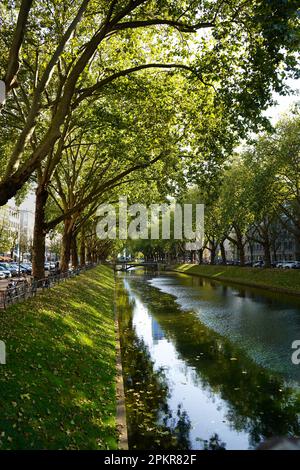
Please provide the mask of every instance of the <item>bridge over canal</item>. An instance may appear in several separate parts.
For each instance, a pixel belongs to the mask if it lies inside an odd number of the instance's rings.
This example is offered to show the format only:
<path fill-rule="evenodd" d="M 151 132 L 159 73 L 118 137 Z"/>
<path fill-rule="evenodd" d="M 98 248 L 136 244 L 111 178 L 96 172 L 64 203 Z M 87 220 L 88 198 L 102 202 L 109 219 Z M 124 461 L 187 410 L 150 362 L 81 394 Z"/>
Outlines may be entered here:
<path fill-rule="evenodd" d="M 130 269 L 134 267 L 143 267 L 153 269 L 158 271 L 164 268 L 165 264 L 162 263 L 157 261 L 146 261 L 142 262 L 134 261 L 114 261 L 116 262 L 112 263 L 114 267 L 114 270 L 119 271 L 127 271 Z"/>

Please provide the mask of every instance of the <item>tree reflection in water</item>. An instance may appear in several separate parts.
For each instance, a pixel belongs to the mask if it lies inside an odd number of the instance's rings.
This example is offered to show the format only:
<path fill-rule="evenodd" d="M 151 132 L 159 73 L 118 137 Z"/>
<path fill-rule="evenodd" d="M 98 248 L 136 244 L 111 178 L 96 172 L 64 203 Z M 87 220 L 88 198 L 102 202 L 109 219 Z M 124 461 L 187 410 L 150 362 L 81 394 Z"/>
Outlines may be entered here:
<path fill-rule="evenodd" d="M 226 445 L 224 442 L 223 443 L 216 432 L 209 440 L 198 439 L 198 441 L 202 443 L 203 445 L 203 450 L 226 450 Z"/>
<path fill-rule="evenodd" d="M 299 416 L 300 406 L 300 398 L 299 391 L 286 383 L 282 377 L 256 364 L 244 351 L 226 338 L 206 327 L 193 312 L 182 311 L 175 302 L 173 296 L 160 292 L 147 283 L 131 282 L 131 288 L 147 307 L 149 312 L 163 330 L 166 339 L 172 342 L 179 356 L 187 365 L 195 370 L 195 383 L 199 381 L 199 387 L 219 396 L 226 402 L 226 419 L 234 430 L 248 433 L 250 447 L 255 448 L 261 441 L 274 436 L 294 436 L 300 434 Z M 122 340 L 124 373 L 126 382 L 126 393 L 130 446 L 143 449 L 188 449 L 191 445 L 190 440 L 191 420 L 179 406 L 177 414 L 172 413 L 168 406 L 169 389 L 163 370 L 154 370 L 150 355 L 144 343 L 137 337 L 132 324 L 132 312 L 133 306 L 123 288 L 119 292 L 120 321 Z M 225 449 L 225 444 L 216 434 L 205 439 L 197 439 L 202 449 Z"/>
<path fill-rule="evenodd" d="M 153 363 L 147 348 L 142 340 L 138 338 L 132 325 L 132 318 L 129 300 L 126 294 L 119 289 L 118 303 L 119 307 L 120 339 L 121 338 L 123 372 L 125 388 L 129 448 L 134 449 L 190 449 L 189 433 L 191 425 L 188 416 L 179 406 L 175 417 L 167 403 L 169 392 L 164 370 L 154 370 Z"/>

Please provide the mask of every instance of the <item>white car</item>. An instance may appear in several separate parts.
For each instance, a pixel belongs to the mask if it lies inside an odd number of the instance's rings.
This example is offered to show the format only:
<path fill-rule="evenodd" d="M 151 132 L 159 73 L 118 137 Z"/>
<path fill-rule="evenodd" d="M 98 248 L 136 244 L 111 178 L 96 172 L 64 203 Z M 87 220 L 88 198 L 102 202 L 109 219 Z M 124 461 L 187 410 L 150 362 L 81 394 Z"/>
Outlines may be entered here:
<path fill-rule="evenodd" d="M 5 279 L 6 277 L 5 272 L 4 274 L 1 270 L 0 273 L 0 279 Z"/>
<path fill-rule="evenodd" d="M 0 272 L 2 272 L 3 273 L 5 278 L 11 278 L 12 276 L 11 271 L 4 268 L 5 267 L 0 266 Z"/>
<path fill-rule="evenodd" d="M 297 262 L 295 261 L 284 261 L 286 262 L 282 262 L 282 268 L 285 269 L 295 269 L 297 266 Z"/>

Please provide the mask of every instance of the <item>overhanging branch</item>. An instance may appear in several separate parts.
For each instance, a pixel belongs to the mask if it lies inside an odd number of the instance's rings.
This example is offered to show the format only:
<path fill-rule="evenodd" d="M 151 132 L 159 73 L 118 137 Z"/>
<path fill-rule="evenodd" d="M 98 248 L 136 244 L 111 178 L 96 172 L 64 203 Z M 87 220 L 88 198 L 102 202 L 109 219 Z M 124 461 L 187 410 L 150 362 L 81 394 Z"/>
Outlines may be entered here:
<path fill-rule="evenodd" d="M 112 31 L 117 31 L 127 29 L 133 29 L 143 27 L 165 25 L 173 27 L 177 29 L 182 32 L 193 33 L 197 32 L 200 29 L 211 28 L 215 26 L 215 21 L 205 22 L 201 22 L 194 24 L 189 24 L 182 22 L 174 20 L 161 19 L 151 19 L 147 20 L 135 21 L 122 22 L 115 25 Z"/>
<path fill-rule="evenodd" d="M 152 165 L 158 161 L 163 157 L 163 153 L 160 153 L 159 155 L 151 160 L 147 163 L 142 163 L 129 168 L 102 184 L 92 193 L 89 194 L 85 197 L 77 204 L 61 215 L 49 222 L 45 226 L 48 231 L 52 229 L 66 218 L 81 210 L 88 205 L 94 203 L 97 199 L 104 191 L 109 189 L 113 187 L 117 183 L 128 175 L 135 171 L 148 167 Z"/>
<path fill-rule="evenodd" d="M 213 85 L 206 82 L 202 78 L 200 73 L 190 66 L 183 64 L 165 64 L 154 63 L 150 64 L 143 64 L 117 72 L 101 80 L 92 86 L 90 87 L 79 90 L 80 96 L 73 102 L 73 107 L 76 107 L 80 102 L 89 97 L 100 90 L 105 86 L 118 78 L 123 77 L 135 72 L 147 69 L 171 69 L 176 68 L 185 70 L 195 74 L 204 85 L 213 87 Z"/>

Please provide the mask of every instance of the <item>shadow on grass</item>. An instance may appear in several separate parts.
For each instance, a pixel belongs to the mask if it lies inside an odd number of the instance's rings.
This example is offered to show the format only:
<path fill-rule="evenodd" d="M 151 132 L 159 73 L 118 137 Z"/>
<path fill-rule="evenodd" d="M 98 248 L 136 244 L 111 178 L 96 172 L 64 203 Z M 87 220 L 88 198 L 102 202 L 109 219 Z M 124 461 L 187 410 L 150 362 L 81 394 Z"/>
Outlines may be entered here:
<path fill-rule="evenodd" d="M 1 339 L 6 342 L 7 352 L 7 364 L 0 368 L 1 381 L 0 386 L 1 399 L 0 410 L 0 449 L 95 449 L 116 448 L 115 403 L 115 341 L 113 304 L 114 296 L 114 281 L 113 274 L 107 267 L 100 267 L 56 287 L 35 298 L 11 307 L 4 312 L 0 319 Z"/>

